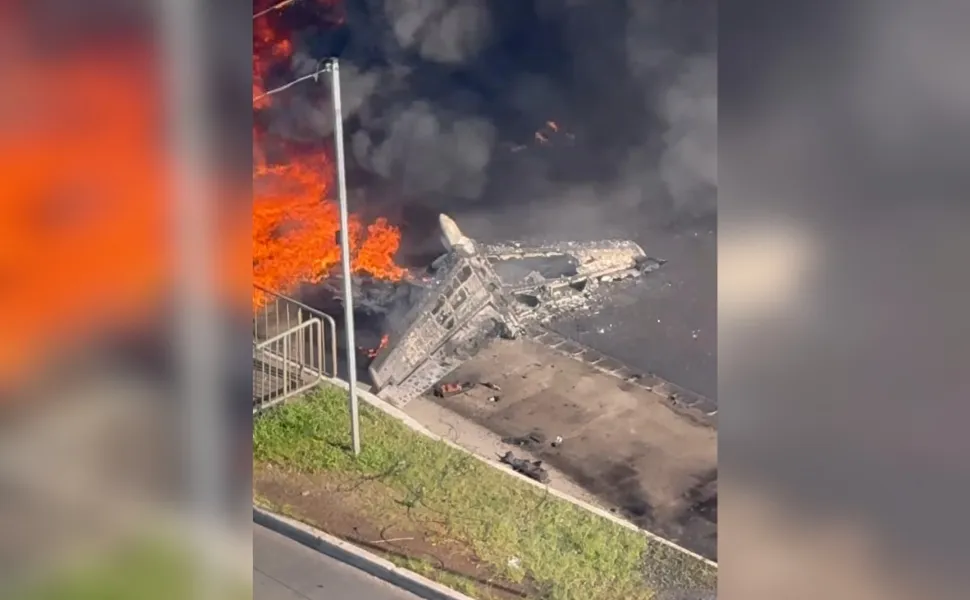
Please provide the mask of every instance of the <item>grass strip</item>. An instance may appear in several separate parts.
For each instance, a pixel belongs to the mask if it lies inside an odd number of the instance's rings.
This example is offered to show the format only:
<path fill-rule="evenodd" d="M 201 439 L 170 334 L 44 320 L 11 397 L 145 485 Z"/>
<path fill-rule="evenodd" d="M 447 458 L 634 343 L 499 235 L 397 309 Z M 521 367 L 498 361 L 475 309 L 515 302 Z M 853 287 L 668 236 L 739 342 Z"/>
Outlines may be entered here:
<path fill-rule="evenodd" d="M 254 424 L 254 461 L 310 474 L 325 472 L 380 481 L 393 502 L 382 503 L 384 510 L 397 510 L 434 525 L 440 540 L 459 543 L 507 580 L 515 582 L 527 581 L 540 597 L 552 600 L 651 599 L 657 591 L 669 589 L 710 589 L 715 585 L 716 571 L 703 562 L 599 516 L 485 464 L 466 453 L 414 431 L 392 417 L 368 405 L 361 405 L 362 453 L 357 459 L 349 451 L 349 420 L 346 391 L 326 385 L 308 394 L 303 401 L 289 403 L 260 416 Z"/>

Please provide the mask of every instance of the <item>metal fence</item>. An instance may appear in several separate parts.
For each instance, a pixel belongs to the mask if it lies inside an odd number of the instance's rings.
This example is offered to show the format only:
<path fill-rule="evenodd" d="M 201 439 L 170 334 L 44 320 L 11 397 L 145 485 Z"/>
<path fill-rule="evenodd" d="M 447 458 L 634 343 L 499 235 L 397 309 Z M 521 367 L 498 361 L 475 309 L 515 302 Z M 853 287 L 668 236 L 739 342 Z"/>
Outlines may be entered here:
<path fill-rule="evenodd" d="M 337 377 L 336 327 L 332 317 L 286 296 L 255 286 L 265 300 L 254 312 L 253 323 L 253 414 L 268 409 L 319 384 L 326 377 Z"/>

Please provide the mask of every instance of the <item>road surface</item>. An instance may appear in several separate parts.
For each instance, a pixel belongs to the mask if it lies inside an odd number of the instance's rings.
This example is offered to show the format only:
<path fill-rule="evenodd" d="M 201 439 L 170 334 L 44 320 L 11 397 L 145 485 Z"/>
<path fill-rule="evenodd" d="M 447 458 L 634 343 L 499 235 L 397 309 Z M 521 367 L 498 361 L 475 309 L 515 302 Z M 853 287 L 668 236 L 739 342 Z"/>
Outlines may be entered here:
<path fill-rule="evenodd" d="M 418 597 L 345 564 L 341 563 L 261 526 L 253 524 L 253 600 L 418 600 Z"/>

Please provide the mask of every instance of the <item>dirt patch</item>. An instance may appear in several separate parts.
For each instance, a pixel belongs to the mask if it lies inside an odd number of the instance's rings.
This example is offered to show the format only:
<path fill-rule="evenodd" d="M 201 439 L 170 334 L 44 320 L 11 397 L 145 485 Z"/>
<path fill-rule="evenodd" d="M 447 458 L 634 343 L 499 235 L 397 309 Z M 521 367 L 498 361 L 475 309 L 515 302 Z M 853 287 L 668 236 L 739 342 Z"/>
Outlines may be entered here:
<path fill-rule="evenodd" d="M 360 477 L 355 478 L 335 473 L 322 473 L 310 475 L 287 471 L 271 465 L 260 465 L 255 468 L 253 483 L 254 495 L 270 508 L 308 523 L 333 535 L 476 598 L 500 600 L 517 600 L 532 596 L 536 591 L 527 585 L 513 583 L 499 577 L 477 558 L 470 548 L 441 537 L 441 525 L 416 511 L 400 511 L 407 499 L 389 500 L 393 496 L 381 482 Z"/>

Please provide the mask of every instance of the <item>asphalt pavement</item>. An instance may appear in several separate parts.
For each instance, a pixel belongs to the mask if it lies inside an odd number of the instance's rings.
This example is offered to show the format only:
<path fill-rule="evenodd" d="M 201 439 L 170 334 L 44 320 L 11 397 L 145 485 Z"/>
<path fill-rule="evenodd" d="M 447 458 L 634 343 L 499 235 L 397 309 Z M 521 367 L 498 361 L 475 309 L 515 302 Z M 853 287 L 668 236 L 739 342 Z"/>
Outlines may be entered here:
<path fill-rule="evenodd" d="M 286 537 L 253 523 L 253 572 L 254 600 L 417 600 L 419 597 L 324 555 Z"/>
<path fill-rule="evenodd" d="M 716 401 L 717 397 L 717 243 L 716 222 L 711 218 L 694 220 L 682 224 L 648 228 L 649 217 L 635 211 L 607 216 L 598 213 L 587 220 L 568 215 L 579 210 L 557 207 L 540 209 L 533 206 L 510 213 L 508 208 L 501 218 L 490 214 L 453 214 L 467 235 L 488 242 L 512 239 L 533 240 L 591 240 L 617 238 L 634 240 L 652 257 L 668 260 L 664 267 L 629 285 L 621 282 L 608 288 L 610 296 L 589 312 L 579 312 L 554 321 L 549 326 L 558 333 L 643 371 Z"/>
<path fill-rule="evenodd" d="M 627 234 L 638 241 L 648 254 L 668 261 L 663 267 L 632 285 L 617 284 L 608 302 L 604 302 L 593 315 L 581 314 L 563 319 L 550 326 L 559 333 L 615 358 L 636 369 L 655 374 L 661 378 L 715 401 L 717 397 L 717 242 L 715 229 L 709 226 L 698 226 L 673 233 Z"/>

